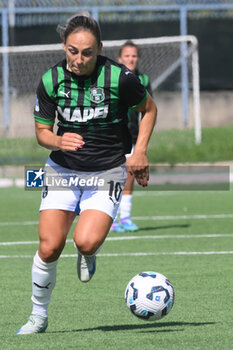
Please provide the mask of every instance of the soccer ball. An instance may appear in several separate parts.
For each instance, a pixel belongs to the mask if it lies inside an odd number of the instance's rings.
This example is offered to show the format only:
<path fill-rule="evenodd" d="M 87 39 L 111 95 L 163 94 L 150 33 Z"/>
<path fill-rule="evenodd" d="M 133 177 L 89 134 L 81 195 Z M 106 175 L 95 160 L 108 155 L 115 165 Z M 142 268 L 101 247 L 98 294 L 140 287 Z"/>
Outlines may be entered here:
<path fill-rule="evenodd" d="M 165 276 L 160 273 L 156 272 L 142 272 L 133 277 L 129 282 L 126 288 L 125 293 L 125 301 L 127 306 L 132 313 L 137 317 L 141 319 L 151 321 L 158 320 L 162 318 L 169 313 L 173 306 L 174 302 L 174 289 L 171 283 Z"/>

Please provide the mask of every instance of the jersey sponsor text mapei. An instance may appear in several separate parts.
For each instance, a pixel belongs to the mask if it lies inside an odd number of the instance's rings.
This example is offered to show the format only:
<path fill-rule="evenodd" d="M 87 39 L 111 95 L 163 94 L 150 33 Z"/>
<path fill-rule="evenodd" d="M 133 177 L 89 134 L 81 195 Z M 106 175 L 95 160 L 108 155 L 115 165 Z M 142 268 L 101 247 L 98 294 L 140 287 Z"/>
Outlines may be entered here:
<path fill-rule="evenodd" d="M 87 122 L 88 120 L 102 118 L 106 118 L 108 114 L 108 105 L 104 105 L 106 106 L 89 107 L 85 107 L 81 109 L 82 108 L 76 107 L 72 112 L 71 109 L 67 107 L 63 109 L 59 106 L 58 107 L 58 111 L 59 113 L 65 120 L 73 122 L 77 121 L 80 122 Z"/>

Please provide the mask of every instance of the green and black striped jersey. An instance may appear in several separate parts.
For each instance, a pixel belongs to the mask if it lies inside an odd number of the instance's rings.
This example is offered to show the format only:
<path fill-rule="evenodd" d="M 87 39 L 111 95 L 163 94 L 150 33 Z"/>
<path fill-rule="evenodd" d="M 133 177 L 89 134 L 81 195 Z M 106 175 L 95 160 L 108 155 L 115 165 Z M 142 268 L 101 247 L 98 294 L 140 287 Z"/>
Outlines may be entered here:
<path fill-rule="evenodd" d="M 76 170 L 85 171 L 92 171 L 107 170 L 122 164 L 125 160 L 125 154 L 129 152 L 131 148 L 131 139 L 127 125 L 127 113 L 129 108 L 135 109 L 144 103 L 148 95 L 147 91 L 136 76 L 125 67 L 103 56 L 98 56 L 96 67 L 91 76 L 86 76 L 80 77 L 67 70 L 67 64 L 65 59 L 50 69 L 43 75 L 37 90 L 37 100 L 34 111 L 34 117 L 37 122 L 44 124 L 53 125 L 57 116 L 58 122 L 58 135 L 62 135 L 66 132 L 73 132 L 82 135 L 85 143 L 84 147 L 75 151 L 52 151 L 50 155 L 51 159 L 56 163 L 64 167 Z"/>
<path fill-rule="evenodd" d="M 139 130 L 139 114 L 137 111 L 130 109 L 128 112 L 128 126 L 132 139 L 132 143 L 135 144 L 136 144 L 136 142 Z M 148 75 L 140 73 L 137 69 L 135 73 L 137 75 L 141 82 L 152 97 L 152 91 Z"/>

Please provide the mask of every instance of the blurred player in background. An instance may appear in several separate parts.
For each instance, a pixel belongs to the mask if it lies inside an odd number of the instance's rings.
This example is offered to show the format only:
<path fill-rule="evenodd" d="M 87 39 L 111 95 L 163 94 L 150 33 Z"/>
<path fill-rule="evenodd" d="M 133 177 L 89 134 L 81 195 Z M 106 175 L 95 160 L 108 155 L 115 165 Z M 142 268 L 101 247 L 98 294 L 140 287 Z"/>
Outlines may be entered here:
<path fill-rule="evenodd" d="M 120 205 L 118 213 L 119 219 L 116 217 L 111 227 L 111 231 L 121 232 L 128 231 L 137 231 L 138 229 L 137 225 L 131 220 L 131 215 L 132 201 L 134 180 L 134 176 L 128 170 L 127 178 Z M 150 84 L 149 77 L 145 74 L 140 73 L 137 68 L 139 59 L 139 51 L 138 47 L 134 42 L 129 40 L 124 43 L 121 47 L 118 54 L 118 61 L 123 64 L 136 75 L 152 97 L 152 92 Z M 133 144 L 131 153 L 126 156 L 128 158 L 132 153 L 137 140 L 138 133 L 139 129 L 139 125 L 141 117 L 141 113 L 131 109 L 129 109 L 128 114 L 128 126 L 132 139 L 132 144 Z"/>
<path fill-rule="evenodd" d="M 32 268 L 32 298 L 33 306 L 29 321 L 18 330 L 19 335 L 45 332 L 48 325 L 48 308 L 53 290 L 56 283 L 56 271 L 57 263 L 65 245 L 67 236 L 73 222 L 78 213 L 79 217 L 73 233 L 74 244 L 77 249 L 77 271 L 80 281 L 88 283 L 96 271 L 96 255 L 107 235 L 116 215 L 127 175 L 125 154 L 129 153 L 132 146 L 127 125 L 127 112 L 130 107 L 144 114 L 133 154 L 128 162 L 128 166 L 141 186 L 147 186 L 149 175 L 149 168 L 146 153 L 150 137 L 154 127 L 157 111 L 156 106 L 145 88 L 133 73 L 120 64 L 100 55 L 102 47 L 100 28 L 90 14 L 85 12 L 71 17 L 64 26 L 58 26 L 66 58 L 55 65 L 44 74 L 37 89 L 37 100 L 34 112 L 36 136 L 39 144 L 51 151 L 46 167 L 46 173 L 50 170 L 56 179 L 69 181 L 75 177 L 83 180 L 98 176 L 99 180 L 104 180 L 105 188 L 98 184 L 93 186 L 76 185 L 67 189 L 46 187 L 41 200 L 39 224 L 39 246 L 34 258 Z M 56 135 L 53 130 L 56 118 L 58 116 L 58 131 Z"/>

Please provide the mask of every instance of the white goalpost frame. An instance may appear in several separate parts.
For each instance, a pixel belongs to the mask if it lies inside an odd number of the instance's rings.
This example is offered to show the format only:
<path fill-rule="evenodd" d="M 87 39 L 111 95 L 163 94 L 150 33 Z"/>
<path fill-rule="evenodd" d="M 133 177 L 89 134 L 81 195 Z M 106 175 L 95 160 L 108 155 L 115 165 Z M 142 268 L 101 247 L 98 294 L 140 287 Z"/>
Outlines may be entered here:
<path fill-rule="evenodd" d="M 192 76 L 193 80 L 192 85 L 193 94 L 194 114 L 195 140 L 195 144 L 200 144 L 202 139 L 201 130 L 200 104 L 200 93 L 199 70 L 198 41 L 196 37 L 192 35 L 187 35 L 183 36 L 160 37 L 156 38 L 133 39 L 131 40 L 137 45 L 144 45 L 169 43 L 173 43 L 177 42 L 184 43 L 190 42 L 193 46 L 185 52 L 185 56 L 181 57 L 177 60 L 164 72 L 157 78 L 153 81 L 151 85 L 153 90 L 157 87 L 182 64 L 182 60 L 187 59 L 190 55 L 192 58 Z M 114 45 L 119 47 L 124 44 L 126 40 L 116 40 L 112 41 L 104 41 L 104 47 L 112 47 L 114 43 Z"/>
<path fill-rule="evenodd" d="M 179 67 L 181 66 L 183 60 L 191 57 L 192 65 L 192 79 L 193 101 L 194 128 L 195 130 L 195 143 L 200 144 L 202 139 L 201 130 L 200 101 L 199 63 L 198 46 L 198 41 L 196 37 L 192 35 L 187 35 L 185 36 L 177 36 L 153 38 L 135 39 L 131 39 L 137 46 L 144 45 L 174 43 L 191 43 L 191 46 L 185 50 L 185 56 L 181 49 L 179 58 L 157 78 L 151 82 L 152 90 L 156 88 Z M 61 43 L 59 44 L 31 45 L 27 46 L 4 47 L 0 47 L 0 52 L 5 60 L 3 58 L 3 63 L 8 61 L 7 57 L 11 53 L 41 52 L 46 51 L 58 51 L 63 49 Z M 9 66 L 3 64 L 3 103 L 4 107 L 7 106 L 7 111 L 9 111 L 9 87 L 6 80 L 8 80 L 9 74 Z M 106 48 L 115 47 L 119 47 L 125 43 L 126 39 L 124 40 L 103 41 L 103 46 Z M 4 114 L 4 121 L 8 120 L 8 126 L 9 124 L 9 117 Z"/>

